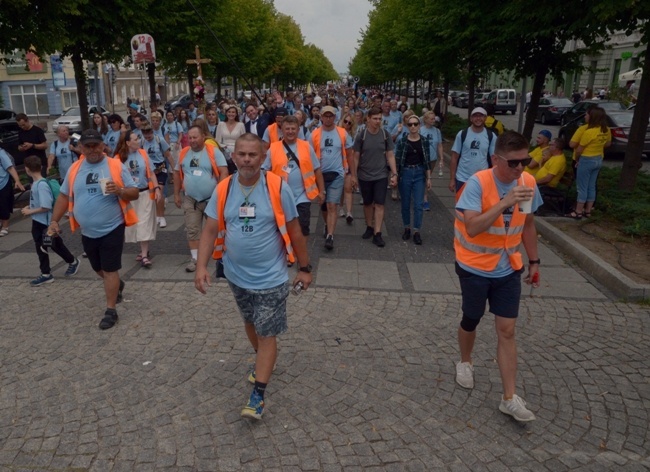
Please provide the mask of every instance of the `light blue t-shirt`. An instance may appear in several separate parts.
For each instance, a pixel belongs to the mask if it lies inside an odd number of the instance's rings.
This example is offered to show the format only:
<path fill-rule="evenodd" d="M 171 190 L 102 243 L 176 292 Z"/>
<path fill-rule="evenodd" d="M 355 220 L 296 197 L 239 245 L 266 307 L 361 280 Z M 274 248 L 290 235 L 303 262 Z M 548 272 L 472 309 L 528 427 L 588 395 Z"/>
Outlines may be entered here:
<path fill-rule="evenodd" d="M 393 111 L 392 109 L 389 113 L 390 115 L 395 117 L 399 119 L 399 123 L 401 123 L 403 119 L 403 115 L 401 111 L 397 110 Z"/>
<path fill-rule="evenodd" d="M 252 192 L 247 198 L 248 206 L 255 207 L 255 218 L 239 218 L 239 208 L 245 205 L 245 199 L 238 181 L 238 174 L 233 174 L 232 183 L 225 207 L 225 223 L 226 227 L 225 246 L 223 257 L 224 271 L 227 279 L 237 286 L 248 289 L 265 289 L 272 288 L 287 282 L 288 278 L 288 271 L 286 263 L 286 251 L 284 241 L 278 229 L 272 208 L 264 174 L 262 173 L 260 179 L 254 189 L 244 187 L 244 193 Z M 281 199 L 286 223 L 298 217 L 294 199 L 291 191 L 284 182 L 281 188 Z M 217 194 L 216 188 L 204 212 L 210 218 L 217 219 Z"/>
<path fill-rule="evenodd" d="M 210 198 L 217 184 L 217 178 L 213 174 L 212 166 L 205 147 L 199 153 L 189 149 L 182 162 L 182 169 L 184 176 L 184 193 L 199 202 L 207 200 Z M 221 151 L 215 148 L 214 153 L 217 167 L 227 167 L 226 159 Z M 175 170 L 181 170 L 179 165 L 180 159 L 175 165 Z"/>
<path fill-rule="evenodd" d="M 387 116 L 383 114 L 381 116 L 382 122 L 382 126 L 388 133 L 392 135 L 395 131 L 397 127 L 401 122 L 401 118 L 400 116 L 389 113 L 389 115 Z"/>
<path fill-rule="evenodd" d="M 121 130 L 115 131 L 111 129 L 103 136 L 104 142 L 110 149 L 112 154 L 114 153 L 119 140 L 121 134 Z"/>
<path fill-rule="evenodd" d="M 456 209 L 461 211 L 468 210 L 482 212 L 482 190 L 478 178 L 472 175 L 466 183 L 459 200 L 456 204 Z M 507 253 L 503 251 L 496 268 L 490 272 L 483 271 L 469 267 L 459 262 L 459 265 L 465 270 L 471 273 L 482 276 L 492 278 L 497 278 L 506 276 L 514 272 L 509 260 Z M 518 185 L 523 185 L 523 177 L 508 184 L 501 182 L 495 175 L 494 178 L 500 198 L 503 199 L 511 189 Z M 536 185 L 532 206 L 533 213 L 543 204 L 543 199 Z M 508 230 L 514 208 L 514 206 L 507 209 L 503 213 L 504 223 L 507 231 Z"/>
<path fill-rule="evenodd" d="M 6 171 L 10 168 L 14 166 L 13 162 L 4 149 L 0 149 L 0 189 L 2 189 L 6 186 L 9 181 L 9 173 Z"/>
<path fill-rule="evenodd" d="M 114 158 L 105 157 L 101 162 L 92 165 L 85 158 L 82 162 L 74 182 L 74 217 L 80 225 L 82 234 L 87 237 L 96 239 L 106 235 L 124 222 L 124 217 L 116 194 L 103 195 L 99 182 L 100 178 L 112 178 L 107 161 Z M 121 176 L 125 187 L 136 187 L 127 168 L 122 164 Z M 70 196 L 69 180 L 67 175 L 61 188 L 61 193 Z"/>
<path fill-rule="evenodd" d="M 269 128 L 270 127 L 267 127 L 264 133 L 262 140 L 266 143 L 270 143 Z M 298 132 L 297 138 L 300 139 L 305 140 L 305 136 L 303 131 L 302 126 L 300 126 Z M 280 128 L 278 126 L 278 139 L 282 141 L 283 135 L 283 134 Z"/>
<path fill-rule="evenodd" d="M 434 126 L 431 127 L 421 126 L 420 133 L 423 136 L 430 136 L 430 161 L 435 161 L 441 156 L 438 156 L 438 143 L 442 142 L 442 138 L 440 130 Z"/>
<path fill-rule="evenodd" d="M 187 109 L 188 117 L 192 123 L 193 122 L 197 117 L 197 110 L 196 108 L 192 110 Z"/>
<path fill-rule="evenodd" d="M 128 157 L 125 163 L 133 180 L 137 187 L 141 189 L 148 187 L 148 180 L 146 175 L 145 162 L 139 151 L 129 153 Z M 149 164 L 151 176 L 154 172 L 154 165 L 149 154 Z"/>
<path fill-rule="evenodd" d="M 162 125 L 164 129 L 164 133 L 169 135 L 170 144 L 174 144 L 174 143 L 178 142 L 180 134 L 183 132 L 183 127 L 176 121 L 170 122 L 166 122 Z"/>
<path fill-rule="evenodd" d="M 30 193 L 30 202 L 29 209 L 42 208 L 46 208 L 50 211 L 41 213 L 36 213 L 31 215 L 32 219 L 44 225 L 49 225 L 51 221 L 53 204 L 53 195 L 51 190 L 45 179 L 40 179 L 32 185 Z"/>
<path fill-rule="evenodd" d="M 307 196 L 301 171 L 299 167 L 293 159 L 288 159 L 288 177 L 287 182 L 292 192 L 296 204 L 309 202 L 311 201 Z M 310 143 L 310 157 L 314 171 L 320 168 L 320 163 Z M 271 167 L 270 149 L 267 153 L 267 156 L 261 168 L 270 171 L 272 166 Z M 297 155 L 297 145 L 294 143 L 288 147 Z"/>
<path fill-rule="evenodd" d="M 169 144 L 163 139 L 162 139 L 154 134 L 154 135 L 150 141 L 144 139 L 142 142 L 142 148 L 147 152 L 148 156 L 153 164 L 159 164 L 165 161 L 164 154 L 170 148 Z"/>
<path fill-rule="evenodd" d="M 78 159 L 77 155 L 70 149 L 70 140 L 63 142 L 57 139 L 50 145 L 49 154 L 51 155 L 55 155 L 57 159 L 60 177 L 63 179 L 66 177 L 67 173 L 73 162 Z"/>
<path fill-rule="evenodd" d="M 460 182 L 467 182 L 472 175 L 481 170 L 487 169 L 489 167 L 487 159 L 487 155 L 494 155 L 496 136 L 494 135 L 490 144 L 487 130 L 483 129 L 480 133 L 475 133 L 470 127 L 467 131 L 466 139 L 462 145 L 462 153 L 461 150 L 461 140 L 462 130 L 458 132 L 452 150 L 460 155 L 456 172 L 456 180 Z"/>
<path fill-rule="evenodd" d="M 162 127 L 162 124 L 157 130 L 152 127 L 154 135 L 155 136 L 156 136 L 161 140 L 166 142 Z"/>
<path fill-rule="evenodd" d="M 342 146 L 341 139 L 337 130 L 336 129 L 329 131 L 323 129 L 321 132 L 320 145 L 321 153 L 320 164 L 322 172 L 336 172 L 340 175 L 344 175 L 344 169 L 342 159 Z M 351 148 L 353 145 L 353 140 L 346 131 L 346 137 L 344 145 L 345 149 Z M 313 149 L 313 136 L 310 140 Z"/>

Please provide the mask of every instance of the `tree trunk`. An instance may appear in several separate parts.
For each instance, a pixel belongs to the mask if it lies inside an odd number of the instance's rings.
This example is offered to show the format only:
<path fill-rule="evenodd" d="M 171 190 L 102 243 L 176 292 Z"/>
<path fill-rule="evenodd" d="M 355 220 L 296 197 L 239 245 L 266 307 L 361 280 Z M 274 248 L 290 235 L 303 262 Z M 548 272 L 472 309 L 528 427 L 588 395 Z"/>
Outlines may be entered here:
<path fill-rule="evenodd" d="M 428 86 L 427 97 L 428 97 L 426 100 L 427 103 L 430 103 L 432 98 L 432 90 L 433 74 L 430 72 L 428 75 Z"/>
<path fill-rule="evenodd" d="M 413 107 L 414 109 L 417 104 L 417 85 L 418 79 L 415 79 L 414 84 L 413 90 L 414 100 Z M 407 102 L 408 100 L 408 94 L 407 96 Z"/>
<path fill-rule="evenodd" d="M 235 99 L 236 101 L 237 97 L 237 77 L 233 75 L 232 80 L 233 93 L 231 98 Z"/>
<path fill-rule="evenodd" d="M 221 85 L 222 78 L 220 73 L 217 73 L 216 77 L 217 83 L 216 96 L 217 98 L 221 98 L 222 94 Z"/>
<path fill-rule="evenodd" d="M 90 120 L 88 108 L 87 81 L 87 76 L 81 54 L 75 50 L 71 56 L 77 88 L 78 101 L 80 110 L 81 117 L 82 129 L 85 130 L 90 128 Z"/>
<path fill-rule="evenodd" d="M 149 85 L 150 95 L 150 105 L 155 103 L 157 104 L 156 96 L 156 92 L 155 67 L 155 63 L 148 63 L 147 66 L 147 72 Z"/>
<path fill-rule="evenodd" d="M 190 67 L 188 67 L 187 72 L 187 77 L 189 88 L 189 93 L 192 99 L 194 100 L 195 98 L 193 90 L 194 90 L 194 86 L 193 82 L 194 78 L 193 73 Z"/>
<path fill-rule="evenodd" d="M 540 67 L 537 71 L 533 83 L 531 99 L 528 110 L 526 114 L 526 119 L 523 131 L 523 134 L 526 139 L 530 141 L 535 123 L 535 119 L 540 99 L 546 76 L 547 67 Z"/>
<path fill-rule="evenodd" d="M 623 163 L 619 184 L 619 189 L 630 192 L 634 189 L 638 173 L 642 165 L 642 153 L 646 136 L 650 114 L 650 44 L 646 46 L 643 73 L 639 87 L 635 110 L 628 138 L 629 138 Z"/>
<path fill-rule="evenodd" d="M 468 69 L 469 73 L 468 80 L 468 95 L 469 93 L 468 102 L 467 117 L 470 122 L 471 112 L 473 110 L 474 96 L 474 91 L 476 87 L 476 83 L 477 79 L 475 70 L 474 69 L 474 64 L 472 59 L 468 63 Z"/>

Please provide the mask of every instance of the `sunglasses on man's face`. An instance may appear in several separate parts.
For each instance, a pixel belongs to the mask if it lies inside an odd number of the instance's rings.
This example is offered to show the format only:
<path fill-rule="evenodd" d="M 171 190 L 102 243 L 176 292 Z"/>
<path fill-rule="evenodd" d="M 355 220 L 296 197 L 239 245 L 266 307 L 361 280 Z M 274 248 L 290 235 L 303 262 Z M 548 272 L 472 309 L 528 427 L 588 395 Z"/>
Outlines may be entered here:
<path fill-rule="evenodd" d="M 529 157 L 523 159 L 509 160 L 501 155 L 495 154 L 498 157 L 506 161 L 509 167 L 514 169 L 521 165 L 524 167 L 528 166 L 531 162 L 533 158 Z"/>

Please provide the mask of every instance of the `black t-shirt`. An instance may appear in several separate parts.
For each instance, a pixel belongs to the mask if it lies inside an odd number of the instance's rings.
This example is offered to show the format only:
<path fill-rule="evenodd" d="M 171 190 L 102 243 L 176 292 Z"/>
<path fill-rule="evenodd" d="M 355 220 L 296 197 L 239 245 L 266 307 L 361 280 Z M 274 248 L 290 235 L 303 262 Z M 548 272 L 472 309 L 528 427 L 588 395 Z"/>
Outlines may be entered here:
<path fill-rule="evenodd" d="M 420 139 L 417 141 L 411 141 L 407 139 L 406 142 L 406 150 L 405 154 L 404 165 L 409 166 L 422 165 L 424 161 L 424 155 L 422 145 L 422 140 Z"/>
<path fill-rule="evenodd" d="M 47 142 L 44 131 L 40 128 L 34 125 L 33 124 L 29 130 L 19 130 L 18 134 L 19 140 L 19 144 L 28 143 L 39 144 Z M 33 148 L 31 148 L 26 151 L 22 151 L 22 155 L 23 159 L 29 156 L 34 155 L 38 157 L 43 161 L 46 160 L 46 149 L 41 150 Z"/>

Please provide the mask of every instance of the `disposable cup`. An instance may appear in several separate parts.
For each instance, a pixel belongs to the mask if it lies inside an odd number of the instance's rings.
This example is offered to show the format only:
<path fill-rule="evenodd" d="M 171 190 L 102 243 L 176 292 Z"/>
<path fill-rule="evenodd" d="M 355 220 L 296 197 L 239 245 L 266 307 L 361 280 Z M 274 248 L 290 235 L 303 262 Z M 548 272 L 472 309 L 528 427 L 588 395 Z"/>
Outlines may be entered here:
<path fill-rule="evenodd" d="M 519 201 L 519 209 L 521 213 L 528 214 L 532 212 L 532 204 L 533 200 L 532 198 L 527 200 L 521 201 Z"/>
<path fill-rule="evenodd" d="M 100 177 L 99 182 L 101 189 L 103 195 L 107 195 L 107 191 L 106 188 L 107 183 L 111 181 L 111 179 L 107 178 L 101 178 Z"/>

